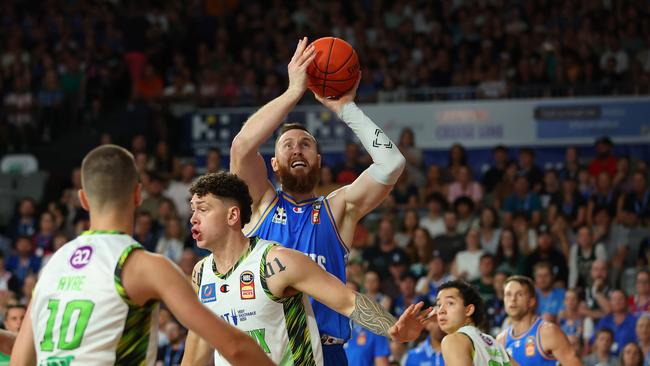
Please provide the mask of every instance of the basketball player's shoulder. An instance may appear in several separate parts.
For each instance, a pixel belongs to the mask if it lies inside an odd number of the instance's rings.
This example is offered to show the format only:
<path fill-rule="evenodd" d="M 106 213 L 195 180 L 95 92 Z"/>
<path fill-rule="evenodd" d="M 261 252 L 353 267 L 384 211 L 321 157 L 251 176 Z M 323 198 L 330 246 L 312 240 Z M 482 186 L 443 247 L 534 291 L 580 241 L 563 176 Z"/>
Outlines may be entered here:
<path fill-rule="evenodd" d="M 553 337 L 553 336 L 558 334 L 559 333 L 557 332 L 562 333 L 561 328 L 556 324 L 552 322 L 544 320 L 541 320 L 539 326 L 538 330 L 539 334 L 543 337 Z"/>
<path fill-rule="evenodd" d="M 473 342 L 470 335 L 464 331 L 459 331 L 446 335 L 443 339 L 441 343 L 442 348 L 443 352 L 447 351 L 448 352 L 471 351 L 473 348 Z"/>

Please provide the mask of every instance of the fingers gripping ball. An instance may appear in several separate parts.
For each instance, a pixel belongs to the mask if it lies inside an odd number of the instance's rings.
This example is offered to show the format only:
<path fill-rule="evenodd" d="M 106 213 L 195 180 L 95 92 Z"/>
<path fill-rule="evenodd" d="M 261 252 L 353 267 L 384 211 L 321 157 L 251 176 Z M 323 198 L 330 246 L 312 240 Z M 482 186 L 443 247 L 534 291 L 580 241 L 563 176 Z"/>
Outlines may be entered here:
<path fill-rule="evenodd" d="M 330 37 L 324 37 L 313 42 L 316 54 L 314 61 L 307 67 L 308 83 L 309 89 L 320 96 L 328 98 L 337 98 L 354 87 L 358 77 L 360 68 L 357 54 L 351 45 L 340 38 Z"/>

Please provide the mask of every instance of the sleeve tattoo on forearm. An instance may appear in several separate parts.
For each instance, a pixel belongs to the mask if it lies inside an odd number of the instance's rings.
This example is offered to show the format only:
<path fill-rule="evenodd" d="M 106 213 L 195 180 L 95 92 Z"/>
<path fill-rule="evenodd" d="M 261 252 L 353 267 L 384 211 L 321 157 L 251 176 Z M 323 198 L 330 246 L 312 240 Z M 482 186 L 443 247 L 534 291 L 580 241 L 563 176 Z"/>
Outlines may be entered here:
<path fill-rule="evenodd" d="M 365 295 L 356 292 L 355 301 L 355 308 L 350 317 L 354 321 L 374 333 L 379 335 L 389 337 L 388 329 L 396 323 L 396 319 L 380 305 L 373 301 Z"/>

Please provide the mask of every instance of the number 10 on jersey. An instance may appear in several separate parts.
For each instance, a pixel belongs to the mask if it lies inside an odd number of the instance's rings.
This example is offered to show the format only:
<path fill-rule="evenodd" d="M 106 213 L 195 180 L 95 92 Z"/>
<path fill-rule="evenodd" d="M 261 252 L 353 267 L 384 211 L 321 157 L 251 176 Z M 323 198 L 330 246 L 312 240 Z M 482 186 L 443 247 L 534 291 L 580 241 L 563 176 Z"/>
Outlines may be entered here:
<path fill-rule="evenodd" d="M 68 302 L 63 310 L 58 335 L 58 341 L 54 339 L 54 328 L 56 321 L 59 316 L 60 300 L 55 300 L 51 299 L 48 303 L 48 309 L 50 313 L 48 318 L 46 328 L 43 339 L 40 343 L 41 351 L 48 352 L 53 352 L 55 345 L 60 350 L 73 350 L 79 347 L 86 329 L 95 304 L 89 300 L 75 300 Z M 72 332 L 71 337 L 68 332 Z"/>

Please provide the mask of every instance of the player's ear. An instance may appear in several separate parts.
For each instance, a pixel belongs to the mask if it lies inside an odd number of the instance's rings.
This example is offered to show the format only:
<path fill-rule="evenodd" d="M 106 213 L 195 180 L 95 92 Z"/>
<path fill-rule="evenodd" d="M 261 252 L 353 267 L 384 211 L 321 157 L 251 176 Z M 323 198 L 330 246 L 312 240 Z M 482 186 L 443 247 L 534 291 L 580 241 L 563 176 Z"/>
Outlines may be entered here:
<path fill-rule="evenodd" d="M 271 166 L 274 172 L 277 172 L 279 168 L 278 165 L 279 164 L 276 158 L 274 157 L 272 157 L 271 160 Z"/>
<path fill-rule="evenodd" d="M 317 154 L 317 165 L 319 168 L 322 167 L 321 163 L 322 159 L 321 158 L 321 154 Z"/>
<path fill-rule="evenodd" d="M 227 218 L 227 222 L 229 226 L 233 226 L 239 222 L 240 220 L 240 209 L 238 206 L 234 205 L 229 208 L 228 207 Z"/>
<path fill-rule="evenodd" d="M 86 210 L 86 211 L 90 211 L 89 206 L 88 199 L 83 189 L 79 189 L 78 191 L 78 195 L 82 208 Z"/>
<path fill-rule="evenodd" d="M 469 316 L 473 315 L 475 311 L 475 307 L 474 304 L 470 304 L 466 306 L 465 307 L 465 315 L 469 317 Z"/>

